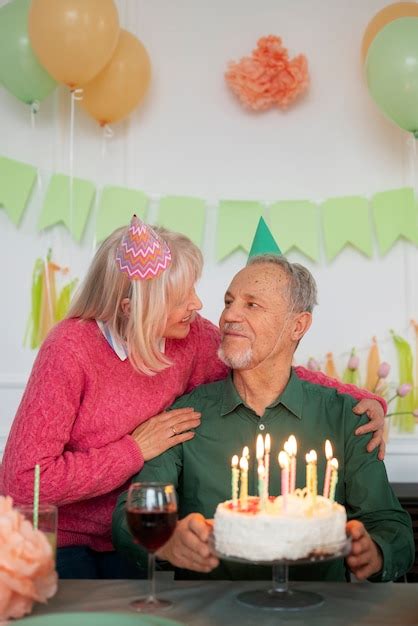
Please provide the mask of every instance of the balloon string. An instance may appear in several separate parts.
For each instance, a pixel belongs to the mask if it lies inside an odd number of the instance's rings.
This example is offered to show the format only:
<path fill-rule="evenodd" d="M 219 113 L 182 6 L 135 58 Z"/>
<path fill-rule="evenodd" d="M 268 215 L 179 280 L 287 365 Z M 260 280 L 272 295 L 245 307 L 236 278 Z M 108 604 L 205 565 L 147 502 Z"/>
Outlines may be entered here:
<path fill-rule="evenodd" d="M 74 192 L 73 188 L 74 168 L 74 138 L 75 116 L 75 101 L 78 101 L 82 99 L 83 89 L 75 89 L 71 91 L 70 110 L 70 126 L 69 149 L 69 210 L 70 214 L 69 218 L 70 224 L 70 231 L 73 237 L 74 235 L 73 229 L 74 227 Z M 71 258 L 70 259 L 70 265 L 72 265 Z"/>
<path fill-rule="evenodd" d="M 112 128 L 110 126 L 106 124 L 103 128 L 102 137 L 102 147 L 101 151 L 102 159 L 107 155 L 107 142 L 114 136 L 114 132 Z"/>
<path fill-rule="evenodd" d="M 31 126 L 32 130 L 34 130 L 36 125 L 36 115 L 39 110 L 40 103 L 36 100 L 35 100 L 31 103 L 30 108 L 30 112 Z"/>

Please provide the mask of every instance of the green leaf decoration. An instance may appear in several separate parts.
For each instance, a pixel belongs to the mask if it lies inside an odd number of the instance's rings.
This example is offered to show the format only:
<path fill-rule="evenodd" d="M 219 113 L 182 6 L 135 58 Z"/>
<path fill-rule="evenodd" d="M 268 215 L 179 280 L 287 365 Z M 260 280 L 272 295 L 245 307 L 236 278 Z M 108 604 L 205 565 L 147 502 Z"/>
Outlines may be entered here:
<path fill-rule="evenodd" d="M 399 384 L 409 383 L 414 387 L 413 372 L 413 359 L 411 346 L 405 339 L 391 331 L 393 339 L 396 349 L 398 358 L 399 380 Z M 414 393 L 413 389 L 406 397 L 398 397 L 395 410 L 396 413 L 406 413 L 403 415 L 393 415 L 393 425 L 397 425 L 399 432 L 413 432 L 415 428 L 415 418 L 413 414 L 414 407 Z"/>

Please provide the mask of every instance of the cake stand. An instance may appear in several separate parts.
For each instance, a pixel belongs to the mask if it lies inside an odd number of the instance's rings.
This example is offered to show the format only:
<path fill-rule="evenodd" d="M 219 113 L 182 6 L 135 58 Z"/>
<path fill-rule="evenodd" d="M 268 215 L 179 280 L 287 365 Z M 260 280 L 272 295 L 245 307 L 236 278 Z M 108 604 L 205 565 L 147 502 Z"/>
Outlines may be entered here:
<path fill-rule="evenodd" d="M 320 563 L 347 556 L 351 548 L 351 537 L 340 543 L 322 546 L 308 557 L 296 560 L 254 561 L 222 554 L 217 551 L 219 559 L 254 565 L 272 565 L 272 587 L 268 589 L 261 589 L 242 592 L 238 594 L 237 600 L 245 605 L 261 609 L 296 611 L 321 605 L 324 601 L 324 597 L 317 593 L 289 588 L 288 573 L 289 565 L 295 566 L 305 564 Z"/>

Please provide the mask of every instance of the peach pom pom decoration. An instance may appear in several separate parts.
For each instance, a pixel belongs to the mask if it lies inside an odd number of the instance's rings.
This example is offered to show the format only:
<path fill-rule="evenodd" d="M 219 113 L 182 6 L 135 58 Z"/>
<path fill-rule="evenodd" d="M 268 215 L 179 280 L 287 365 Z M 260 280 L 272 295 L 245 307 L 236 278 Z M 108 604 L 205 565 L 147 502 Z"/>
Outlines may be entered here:
<path fill-rule="evenodd" d="M 22 514 L 13 508 L 12 498 L 0 496 L 0 620 L 12 618 L 19 618 L 31 611 L 34 601 L 44 602 L 55 594 L 57 587 L 57 575 L 54 568 L 54 560 L 51 547 L 44 534 L 38 530 L 34 530 L 32 524 L 24 518 Z"/>
<path fill-rule="evenodd" d="M 308 66 L 306 57 L 302 54 L 290 59 L 286 48 L 282 46 L 281 38 L 272 35 L 258 39 L 257 47 L 252 53 L 251 57 L 244 57 L 238 62 L 231 62 L 225 75 L 225 79 L 232 90 L 239 98 L 244 106 L 257 111 L 265 110 L 275 106 L 284 109 L 299 95 L 305 91 L 309 84 Z"/>

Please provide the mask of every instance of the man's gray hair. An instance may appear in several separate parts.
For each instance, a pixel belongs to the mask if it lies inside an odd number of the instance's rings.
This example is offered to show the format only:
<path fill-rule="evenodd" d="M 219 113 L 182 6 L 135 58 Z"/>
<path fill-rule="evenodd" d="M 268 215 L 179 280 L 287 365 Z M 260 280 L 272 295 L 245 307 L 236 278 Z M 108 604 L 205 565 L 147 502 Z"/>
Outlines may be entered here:
<path fill-rule="evenodd" d="M 264 254 L 251 257 L 248 262 L 248 266 L 267 263 L 279 266 L 289 278 L 289 284 L 288 293 L 290 302 L 292 307 L 295 312 L 312 312 L 314 307 L 317 303 L 317 288 L 316 283 L 312 275 L 307 268 L 297 263 L 290 263 L 285 257 L 272 254 Z"/>

